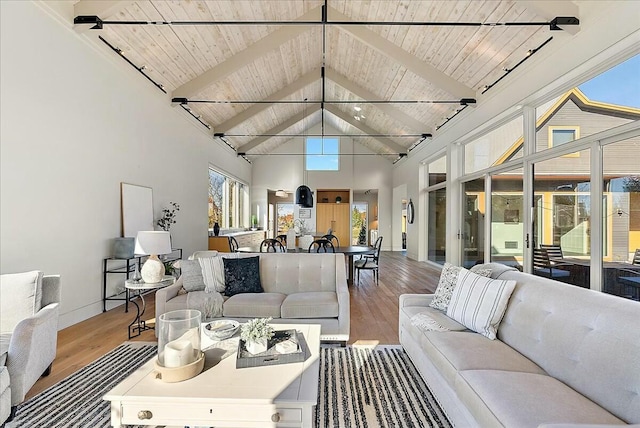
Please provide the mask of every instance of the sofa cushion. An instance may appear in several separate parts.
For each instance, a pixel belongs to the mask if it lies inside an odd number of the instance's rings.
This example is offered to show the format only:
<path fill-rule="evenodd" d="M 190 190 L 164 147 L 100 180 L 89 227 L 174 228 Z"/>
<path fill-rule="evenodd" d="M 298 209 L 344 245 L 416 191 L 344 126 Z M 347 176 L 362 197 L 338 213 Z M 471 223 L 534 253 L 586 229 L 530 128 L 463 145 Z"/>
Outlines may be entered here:
<path fill-rule="evenodd" d="M 323 318 L 338 317 L 339 313 L 339 307 L 336 292 L 305 292 L 303 293 L 295 293 L 287 295 L 281 307 L 281 318 Z"/>
<path fill-rule="evenodd" d="M 203 276 L 203 270 L 199 260 L 181 260 L 180 266 L 184 289 L 188 292 L 197 291 L 204 291 L 206 287 Z"/>
<path fill-rule="evenodd" d="M 536 428 L 543 423 L 560 423 L 564 422 L 600 424 L 622 424 L 623 422 L 601 407 L 556 379 L 547 375 L 521 372 L 493 370 L 468 370 L 460 372 L 455 387 L 456 391 L 478 421 L 481 426 L 498 426 L 528 428 Z"/>
<path fill-rule="evenodd" d="M 0 333 L 11 333 L 17 324 L 24 319 L 31 317 L 40 310 L 42 297 L 42 280 L 43 274 L 40 270 L 21 273 L 0 275 L 0 310 Z"/>
<path fill-rule="evenodd" d="M 514 371 L 545 374 L 544 370 L 530 360 L 500 341 L 490 340 L 483 336 L 469 331 L 461 332 L 452 331 L 444 333 L 440 332 L 423 332 L 416 329 L 411 329 L 410 334 L 418 340 L 425 354 L 450 384 L 454 384 L 457 373 L 462 370 L 495 370 Z"/>
<path fill-rule="evenodd" d="M 464 270 L 459 272 L 457 283 L 452 295 L 447 311 L 447 315 L 474 331 L 483 335 L 492 340 L 496 338 L 497 329 L 506 309 L 508 301 L 515 287 L 516 281 L 493 280 Z"/>
<path fill-rule="evenodd" d="M 243 293 L 261 293 L 263 290 L 260 279 L 260 275 L 259 256 L 239 259 L 223 259 L 224 264 L 225 284 L 225 295 L 230 296 Z"/>
<path fill-rule="evenodd" d="M 242 293 L 233 296 L 226 300 L 223 306 L 223 316 L 228 317 L 259 318 L 265 317 L 280 318 L 281 310 L 281 306 L 287 296 L 280 293 Z"/>
<path fill-rule="evenodd" d="M 188 292 L 183 294 L 178 294 L 173 298 L 166 301 L 165 307 L 165 311 L 168 312 L 178 310 L 182 310 L 187 308 L 187 300 Z"/>

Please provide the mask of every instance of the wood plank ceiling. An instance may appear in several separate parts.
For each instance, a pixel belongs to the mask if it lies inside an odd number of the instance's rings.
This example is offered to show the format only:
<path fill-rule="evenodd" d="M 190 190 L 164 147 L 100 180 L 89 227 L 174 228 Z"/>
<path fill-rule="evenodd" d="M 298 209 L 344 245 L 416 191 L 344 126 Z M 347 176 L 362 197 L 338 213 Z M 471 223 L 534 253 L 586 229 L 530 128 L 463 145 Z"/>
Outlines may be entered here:
<path fill-rule="evenodd" d="M 358 134 L 355 140 L 369 149 L 392 160 L 415 144 L 422 133 L 432 133 L 463 107 L 457 101 L 463 98 L 476 98 L 486 85 L 490 85 L 553 35 L 548 25 L 448 26 L 374 25 L 336 25 L 336 21 L 415 23 L 419 22 L 474 23 L 513 23 L 548 22 L 550 17 L 542 17 L 518 1 L 327 0 L 328 25 L 110 25 L 106 22 L 99 34 L 156 82 L 162 85 L 170 95 L 190 100 L 245 101 L 226 103 L 189 103 L 188 107 L 216 132 L 224 132 L 227 143 L 249 156 L 268 154 L 295 135 L 303 135 L 321 121 L 345 134 Z M 286 21 L 300 20 L 321 22 L 324 0 L 200 1 L 139 0 L 123 2 L 111 16 L 97 16 L 104 21 Z M 450 104 L 418 103 L 366 103 L 373 100 L 402 101 L 417 100 L 432 101 L 453 100 Z M 326 103 L 290 103 L 267 104 L 263 101 L 322 100 L 323 82 Z M 413 137 L 389 137 L 385 135 L 409 135 Z M 323 64 L 326 78 L 320 78 Z"/>

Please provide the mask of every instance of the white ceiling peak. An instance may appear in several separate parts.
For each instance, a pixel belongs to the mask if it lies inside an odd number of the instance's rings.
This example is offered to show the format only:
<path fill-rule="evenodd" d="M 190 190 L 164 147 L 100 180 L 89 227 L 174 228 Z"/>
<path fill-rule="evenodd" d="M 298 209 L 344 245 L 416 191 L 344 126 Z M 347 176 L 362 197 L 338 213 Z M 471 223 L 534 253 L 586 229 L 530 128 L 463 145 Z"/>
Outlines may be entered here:
<path fill-rule="evenodd" d="M 363 26 L 348 25 L 339 27 L 365 44 L 394 60 L 401 65 L 432 84 L 446 91 L 457 98 L 475 98 L 475 91 L 435 68 L 435 67 L 411 54 L 383 37 L 380 36 L 371 30 Z M 329 10 L 330 16 L 330 20 L 341 21 L 350 21 L 351 19 L 347 16 L 330 7 Z"/>
<path fill-rule="evenodd" d="M 305 118 L 315 113 L 320 110 L 320 104 L 316 104 L 307 108 L 306 108 L 302 115 L 295 115 L 278 125 L 265 132 L 267 135 L 279 134 L 303 120 Z M 268 136 L 260 136 L 237 148 L 238 153 L 246 153 L 272 138 Z"/>
<path fill-rule="evenodd" d="M 347 114 L 335 106 L 333 105 L 326 105 L 324 110 L 334 115 L 362 132 L 366 135 L 373 135 L 380 134 L 380 132 L 373 129 L 360 121 L 356 121 L 352 116 Z M 406 148 L 389 139 L 374 138 L 395 153 L 402 153 L 406 152 Z"/>
<path fill-rule="evenodd" d="M 300 90 L 320 79 L 320 71 L 318 68 L 307 73 L 292 83 L 286 86 L 282 89 L 272 94 L 262 101 L 277 101 L 285 99 Z M 216 132 L 226 132 L 234 128 L 272 106 L 271 104 L 265 103 L 257 103 L 238 114 L 215 127 Z"/>
<path fill-rule="evenodd" d="M 372 92 L 366 89 L 361 87 L 348 79 L 331 68 L 327 68 L 325 72 L 325 77 L 362 99 L 367 100 L 380 100 L 383 99 Z M 374 104 L 375 107 L 402 124 L 407 126 L 418 132 L 423 132 L 425 128 L 425 124 L 402 112 L 390 104 Z"/>
<path fill-rule="evenodd" d="M 258 58 L 262 57 L 285 43 L 306 32 L 310 31 L 311 27 L 302 25 L 291 25 L 282 27 L 266 36 L 245 49 L 213 67 L 202 74 L 187 82 L 174 90 L 172 96 L 175 98 L 192 98 L 212 84 L 226 77 L 253 62 Z M 316 20 L 320 19 L 321 11 L 321 7 L 316 7 L 298 18 L 297 20 L 303 21 Z"/>

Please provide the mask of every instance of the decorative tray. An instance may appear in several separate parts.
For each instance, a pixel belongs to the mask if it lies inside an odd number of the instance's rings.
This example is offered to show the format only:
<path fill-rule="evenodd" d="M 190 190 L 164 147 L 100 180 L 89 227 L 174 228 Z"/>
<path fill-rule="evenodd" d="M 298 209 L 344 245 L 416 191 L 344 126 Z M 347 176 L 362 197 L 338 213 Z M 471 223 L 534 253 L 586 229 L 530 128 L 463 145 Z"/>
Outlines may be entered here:
<path fill-rule="evenodd" d="M 293 329 L 288 330 L 277 330 L 274 335 L 268 342 L 268 349 L 264 352 L 254 355 L 247 351 L 244 340 L 240 339 L 237 355 L 236 364 L 236 368 L 244 368 L 283 364 L 301 362 L 305 361 L 308 355 L 310 354 L 303 334 Z M 277 352 L 276 345 L 280 342 L 286 341 L 292 338 L 297 342 L 298 346 L 295 352 L 284 354 Z"/>

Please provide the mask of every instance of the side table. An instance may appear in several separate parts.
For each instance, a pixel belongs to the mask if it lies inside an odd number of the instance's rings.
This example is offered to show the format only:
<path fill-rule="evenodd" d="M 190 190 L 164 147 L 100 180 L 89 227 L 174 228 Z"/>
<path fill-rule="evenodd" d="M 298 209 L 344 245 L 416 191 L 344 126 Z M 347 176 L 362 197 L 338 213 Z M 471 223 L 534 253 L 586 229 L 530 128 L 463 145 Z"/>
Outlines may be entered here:
<path fill-rule="evenodd" d="M 129 301 L 136 306 L 137 312 L 136 316 L 132 322 L 128 327 L 128 339 L 139 336 L 144 331 L 152 329 L 155 327 L 147 326 L 146 321 L 141 319 L 146 309 L 146 303 L 144 297 L 145 292 L 166 287 L 175 283 L 175 278 L 172 276 L 165 276 L 161 282 L 157 283 L 145 283 L 141 281 L 125 280 L 125 288 L 130 291 L 130 296 Z M 134 300 L 137 296 L 140 300 L 140 304 Z"/>

